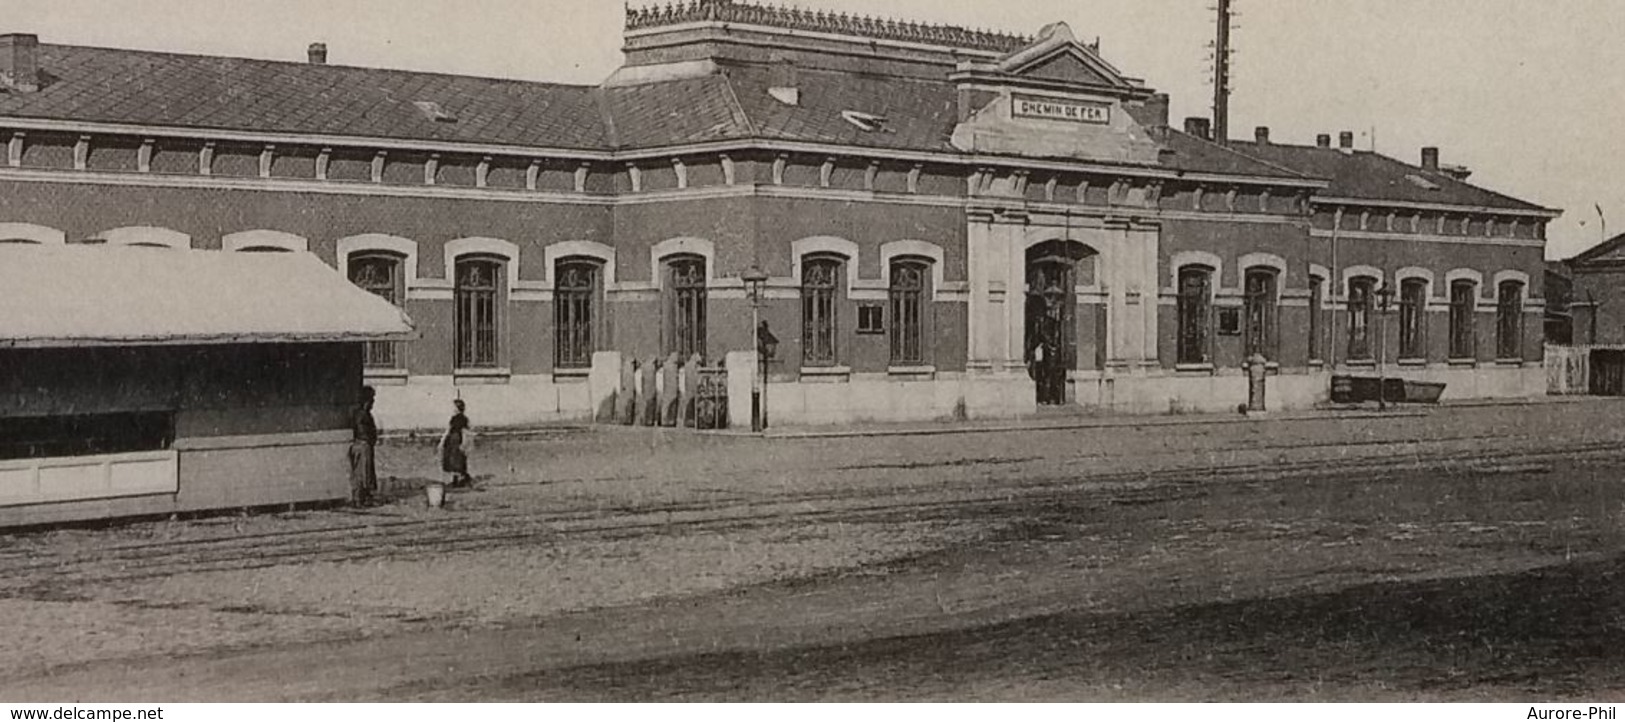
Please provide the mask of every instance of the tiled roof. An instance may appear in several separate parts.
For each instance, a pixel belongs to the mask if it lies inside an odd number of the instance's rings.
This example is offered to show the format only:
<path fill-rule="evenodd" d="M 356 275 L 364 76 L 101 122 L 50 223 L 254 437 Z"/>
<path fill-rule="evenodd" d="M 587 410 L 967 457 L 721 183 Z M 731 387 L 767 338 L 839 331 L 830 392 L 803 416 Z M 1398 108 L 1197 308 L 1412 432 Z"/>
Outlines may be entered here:
<path fill-rule="evenodd" d="M 612 131 L 609 143 L 616 147 L 641 148 L 743 138 L 751 136 L 748 120 L 735 102 L 727 79 L 719 76 L 703 76 L 633 86 L 605 88 L 602 92 Z"/>
<path fill-rule="evenodd" d="M 770 71 L 759 67 L 737 66 L 726 69 L 740 104 L 759 137 L 766 139 L 827 143 L 873 148 L 943 152 L 953 152 L 949 144 L 957 119 L 957 93 L 953 84 L 892 77 L 880 77 L 825 71 L 801 70 L 795 77 L 800 99 L 793 107 L 770 96 Z M 866 130 L 842 116 L 849 111 L 885 119 L 876 130 Z"/>
<path fill-rule="evenodd" d="M 958 119 L 957 86 L 951 82 L 803 68 L 796 75 L 799 97 L 793 106 L 771 96 L 772 69 L 746 64 L 724 64 L 718 74 L 631 85 L 591 87 L 392 70 L 59 45 L 40 45 L 41 90 L 29 93 L 0 92 L 0 116 L 306 135 L 320 135 L 588 150 L 661 147 L 722 140 L 794 141 L 886 150 L 956 153 L 951 141 Z M 1156 129 L 1153 136 L 1165 148 L 1161 165 L 1179 171 L 1265 178 L 1322 179 L 1330 182 L 1328 196 L 1530 210 L 1538 207 L 1372 153 L 1275 144 L 1235 143 L 1220 145 L 1170 129 Z M 868 129 L 848 117 L 854 114 L 883 120 Z M 434 104 L 449 118 L 435 120 L 420 104 Z"/>
<path fill-rule="evenodd" d="M 43 44 L 39 48 L 43 87 L 35 93 L 0 93 L 0 115 L 62 120 L 88 121 L 248 131 L 338 135 L 585 149 L 606 146 L 604 126 L 592 88 L 417 72 Z M 454 123 L 433 120 L 413 103 L 435 102 L 456 119 Z"/>
<path fill-rule="evenodd" d="M 1265 161 L 1231 148 L 1170 128 L 1158 129 L 1155 136 L 1165 149 L 1172 151 L 1164 156 L 1162 165 L 1187 172 L 1269 177 L 1289 177 L 1302 180 L 1323 178 Z"/>
<path fill-rule="evenodd" d="M 1233 142 L 1229 145 L 1241 152 L 1274 164 L 1330 181 L 1330 186 L 1323 194 L 1330 197 L 1450 205 L 1517 210 L 1544 210 L 1539 206 L 1499 194 L 1455 179 L 1443 172 L 1426 170 L 1370 151 L 1345 152 L 1339 149 L 1271 143 Z"/>

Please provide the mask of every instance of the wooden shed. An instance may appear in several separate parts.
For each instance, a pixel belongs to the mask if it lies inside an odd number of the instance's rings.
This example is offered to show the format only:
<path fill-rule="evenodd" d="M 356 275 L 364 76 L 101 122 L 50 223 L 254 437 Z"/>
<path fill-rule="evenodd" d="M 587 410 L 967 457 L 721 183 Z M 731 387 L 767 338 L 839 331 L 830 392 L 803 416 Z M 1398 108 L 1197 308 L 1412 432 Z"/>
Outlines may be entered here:
<path fill-rule="evenodd" d="M 80 245 L 39 246 L 0 244 L 0 527 L 346 499 L 351 417 L 362 386 L 363 345 L 412 339 L 412 323 L 397 307 L 351 284 L 309 253 L 267 254 Z"/>

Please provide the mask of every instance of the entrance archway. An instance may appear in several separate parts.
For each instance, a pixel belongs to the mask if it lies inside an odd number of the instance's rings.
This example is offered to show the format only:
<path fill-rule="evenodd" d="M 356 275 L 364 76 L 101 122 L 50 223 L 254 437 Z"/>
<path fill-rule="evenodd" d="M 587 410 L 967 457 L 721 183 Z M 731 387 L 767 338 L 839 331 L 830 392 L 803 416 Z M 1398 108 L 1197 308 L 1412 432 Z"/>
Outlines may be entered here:
<path fill-rule="evenodd" d="M 1067 373 L 1077 366 L 1077 306 L 1076 291 L 1078 262 L 1095 254 L 1089 247 L 1077 242 L 1052 240 L 1030 247 L 1026 253 L 1025 292 L 1025 360 L 1036 387 L 1037 401 L 1040 406 L 1061 406 L 1067 403 Z"/>

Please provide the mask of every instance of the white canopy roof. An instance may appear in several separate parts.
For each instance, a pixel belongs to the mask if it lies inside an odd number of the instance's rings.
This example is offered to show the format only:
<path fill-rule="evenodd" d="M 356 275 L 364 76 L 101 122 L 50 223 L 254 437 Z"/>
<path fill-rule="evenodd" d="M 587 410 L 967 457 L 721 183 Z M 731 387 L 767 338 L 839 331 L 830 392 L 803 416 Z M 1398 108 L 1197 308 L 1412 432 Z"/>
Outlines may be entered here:
<path fill-rule="evenodd" d="M 24 348 L 405 340 L 417 337 L 410 318 L 389 302 L 356 286 L 310 253 L 252 253 L 75 244 L 45 245 L 0 243 L 0 347 Z"/>

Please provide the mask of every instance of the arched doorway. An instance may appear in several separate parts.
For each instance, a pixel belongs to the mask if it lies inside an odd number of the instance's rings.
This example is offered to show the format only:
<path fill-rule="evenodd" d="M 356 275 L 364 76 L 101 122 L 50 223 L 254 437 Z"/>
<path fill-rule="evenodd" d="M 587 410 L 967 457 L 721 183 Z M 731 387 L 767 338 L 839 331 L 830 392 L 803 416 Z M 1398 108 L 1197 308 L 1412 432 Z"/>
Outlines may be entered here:
<path fill-rule="evenodd" d="M 1075 242 L 1052 240 L 1031 247 L 1026 251 L 1025 298 L 1025 359 L 1036 386 L 1037 401 L 1040 406 L 1061 406 L 1067 403 L 1067 373 L 1077 366 L 1077 306 L 1076 293 L 1078 262 L 1093 254 L 1087 246 Z"/>

